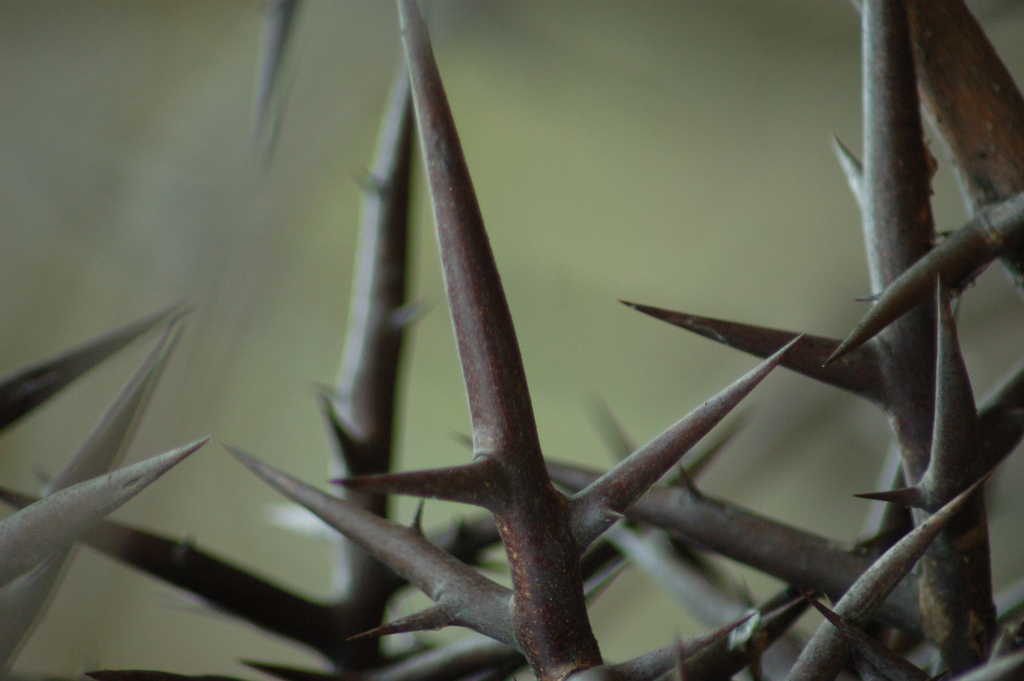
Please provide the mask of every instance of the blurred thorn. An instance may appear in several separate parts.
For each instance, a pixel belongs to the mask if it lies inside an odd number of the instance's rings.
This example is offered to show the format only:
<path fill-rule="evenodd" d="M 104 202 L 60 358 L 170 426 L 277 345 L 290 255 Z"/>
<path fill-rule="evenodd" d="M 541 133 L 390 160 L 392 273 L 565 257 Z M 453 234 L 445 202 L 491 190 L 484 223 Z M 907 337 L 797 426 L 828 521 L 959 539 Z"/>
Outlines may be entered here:
<path fill-rule="evenodd" d="M 863 167 L 861 163 L 838 137 L 833 137 L 832 146 L 854 197 L 863 212 L 865 206 L 864 199 L 864 188 Z"/>
<path fill-rule="evenodd" d="M 266 0 L 267 7 L 254 95 L 253 131 L 258 138 L 263 138 L 269 131 L 271 148 L 276 137 L 278 113 L 281 104 L 280 81 L 286 52 L 293 33 L 294 21 L 301 4 L 301 0 Z"/>

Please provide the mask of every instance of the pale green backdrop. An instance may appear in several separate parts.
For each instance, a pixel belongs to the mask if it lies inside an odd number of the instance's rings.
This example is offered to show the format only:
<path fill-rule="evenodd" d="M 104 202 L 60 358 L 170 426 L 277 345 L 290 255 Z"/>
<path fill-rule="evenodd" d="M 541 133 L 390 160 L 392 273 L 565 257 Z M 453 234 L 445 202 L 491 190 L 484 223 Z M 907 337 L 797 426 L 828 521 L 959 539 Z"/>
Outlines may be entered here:
<path fill-rule="evenodd" d="M 270 166 L 249 131 L 263 4 L 256 1 L 6 2 L 0 14 L 0 373 L 15 368 L 180 299 L 193 305 L 186 332 L 131 453 L 137 459 L 212 433 L 214 441 L 118 513 L 115 517 L 183 537 L 314 595 L 329 588 L 326 545 L 267 524 L 266 508 L 278 499 L 225 453 L 220 443 L 236 445 L 313 483 L 325 482 L 328 446 L 312 386 L 334 380 L 345 316 L 362 173 L 398 51 L 395 13 L 389 2 L 310 0 L 300 15 L 284 79 L 289 99 Z M 431 20 L 435 45 L 518 331 L 546 454 L 605 466 L 608 455 L 592 419 L 594 401 L 604 399 L 637 440 L 648 439 L 754 364 L 753 360 L 632 312 L 615 302 L 621 298 L 700 313 L 835 336 L 844 335 L 863 311 L 867 286 L 857 210 L 829 146 L 833 134 L 857 150 L 861 141 L 858 15 L 842 1 L 548 2 L 435 2 Z M 780 371 L 747 400 L 748 426 L 703 486 L 737 502 L 845 540 L 856 539 L 866 504 L 849 493 L 870 490 L 888 438 L 884 420 L 868 406 Z M 220 616 L 201 612 L 168 588 L 83 549 L 16 669 L 67 675 L 87 666 L 257 676 L 234 663 L 241 658 L 314 665 L 314 656 Z M 400 459 L 403 468 L 449 464 L 469 457 L 453 436 L 469 429 L 464 394 L 446 312 L 427 205 L 419 184 L 414 293 L 433 308 L 412 334 L 402 403 Z M 101 368 L 0 439 L 0 473 L 5 484 L 31 492 L 72 453 L 146 350 L 140 345 Z M 593 608 L 605 655 L 619 660 L 701 630 L 642 576 L 627 573 Z M 961 313 L 967 358 L 981 395 L 1016 360 L 1024 333 L 1020 300 L 993 271 L 971 293 Z M 986 4 L 987 28 L 1019 78 L 1024 68 L 1023 12 Z M 944 170 L 936 181 L 940 229 L 952 229 L 965 217 L 940 147 L 934 149 Z M 992 504 L 1017 505 L 1013 476 L 1003 476 Z M 452 509 L 430 503 L 426 523 L 442 524 Z M 748 574 L 755 592 L 766 593 L 771 582 Z"/>

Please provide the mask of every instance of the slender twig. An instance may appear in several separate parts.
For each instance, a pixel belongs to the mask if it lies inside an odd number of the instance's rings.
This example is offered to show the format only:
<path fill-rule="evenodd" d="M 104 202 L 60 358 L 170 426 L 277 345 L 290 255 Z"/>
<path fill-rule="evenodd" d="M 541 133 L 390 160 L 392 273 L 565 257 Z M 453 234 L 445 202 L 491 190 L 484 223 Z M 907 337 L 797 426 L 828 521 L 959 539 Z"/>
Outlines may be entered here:
<path fill-rule="evenodd" d="M 324 396 L 324 407 L 336 445 L 333 471 L 340 474 L 371 474 L 391 470 L 397 381 L 407 317 L 408 217 L 412 152 L 412 108 L 407 76 L 403 67 L 395 79 L 378 135 L 376 157 L 366 184 L 347 329 L 340 372 L 334 394 Z M 389 581 L 378 578 L 383 566 L 340 534 L 335 540 L 334 582 L 337 619 L 349 622 L 356 618 L 364 630 L 380 624 L 393 589 Z M 346 643 L 340 660 L 346 668 L 363 669 L 381 662 L 378 639 L 363 639 Z M 386 518 L 389 511 L 386 496 L 346 489 L 342 496 L 357 506 Z"/>

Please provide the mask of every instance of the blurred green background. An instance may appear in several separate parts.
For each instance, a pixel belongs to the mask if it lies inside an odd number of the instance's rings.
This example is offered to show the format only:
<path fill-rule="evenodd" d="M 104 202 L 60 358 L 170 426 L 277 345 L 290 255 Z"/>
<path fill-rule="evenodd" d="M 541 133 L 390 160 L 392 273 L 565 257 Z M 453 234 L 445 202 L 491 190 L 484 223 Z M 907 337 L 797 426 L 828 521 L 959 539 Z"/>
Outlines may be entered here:
<path fill-rule="evenodd" d="M 358 214 L 359 189 L 398 52 L 395 11 L 389 2 L 309 0 L 300 14 L 283 79 L 288 99 L 271 161 L 251 136 L 252 103 L 264 8 L 258 1 L 65 2 L 4 0 L 0 5 L 0 372 L 7 372 L 181 299 L 195 310 L 132 450 L 133 460 L 212 434 L 214 441 L 116 514 L 116 518 L 183 537 L 315 596 L 329 588 L 327 545 L 268 523 L 267 508 L 279 499 L 225 453 L 219 443 L 236 445 L 316 485 L 325 482 L 329 448 L 312 387 L 333 381 L 340 355 Z M 754 364 L 752 359 L 629 311 L 617 299 L 834 336 L 844 336 L 865 308 L 853 300 L 868 293 L 857 209 L 829 145 L 834 134 L 856 150 L 860 145 L 859 21 L 852 7 L 839 0 L 765 0 L 565 3 L 437 0 L 430 16 L 435 48 L 516 323 L 546 455 L 605 466 L 608 451 L 594 422 L 595 402 L 603 399 L 638 441 L 652 437 Z M 702 486 L 741 504 L 852 542 L 868 504 L 849 495 L 871 489 L 889 437 L 884 418 L 866 405 L 779 371 L 745 402 L 749 423 Z M 316 657 L 224 617 L 199 610 L 172 590 L 83 549 L 15 669 L 64 675 L 102 667 L 246 675 L 237 658 L 315 665 Z M 400 465 L 405 469 L 454 463 L 468 456 L 452 435 L 468 431 L 468 414 L 444 299 L 423 182 L 418 184 L 413 293 L 433 308 L 415 327 L 407 356 L 400 424 Z M 97 370 L 0 439 L 0 476 L 6 485 L 32 492 L 72 454 L 147 349 L 141 343 Z M 701 630 L 642 576 L 628 573 L 593 607 L 595 626 L 607 657 L 620 660 Z M 984 275 L 961 308 L 961 334 L 977 394 L 983 394 L 1017 360 L 1024 323 L 1019 300 L 997 271 Z M 1024 68 L 1024 14 L 1012 3 L 976 4 L 998 49 L 1019 78 Z M 935 183 L 939 230 L 957 227 L 965 215 L 940 146 L 932 145 L 942 169 Z M 1014 483 L 999 480 L 992 506 L 1017 507 Z M 1008 580 L 1001 556 L 1020 554 L 1008 540 L 996 544 L 998 584 Z M 426 524 L 443 524 L 453 509 L 429 503 Z M 755 592 L 765 593 L 772 582 L 744 572 Z"/>

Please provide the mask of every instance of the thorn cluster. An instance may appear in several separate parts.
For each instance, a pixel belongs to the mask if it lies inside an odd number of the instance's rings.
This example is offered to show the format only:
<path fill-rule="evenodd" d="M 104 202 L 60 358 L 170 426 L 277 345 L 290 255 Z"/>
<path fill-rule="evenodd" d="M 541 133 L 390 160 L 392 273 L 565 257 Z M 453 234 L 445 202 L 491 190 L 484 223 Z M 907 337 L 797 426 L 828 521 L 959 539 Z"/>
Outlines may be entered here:
<path fill-rule="evenodd" d="M 338 381 L 319 396 L 335 449 L 331 464 L 338 492 L 326 493 L 229 446 L 231 454 L 258 478 L 335 529 L 335 592 L 311 600 L 184 541 L 102 519 L 204 443 L 205 439 L 112 472 L 124 452 L 177 339 L 180 308 L 166 310 L 0 380 L 0 429 L 18 420 L 88 369 L 149 330 L 164 324 L 164 334 L 82 447 L 39 498 L 0 489 L 0 499 L 19 510 L 0 521 L 0 676 L 5 675 L 55 587 L 77 541 L 197 596 L 210 606 L 317 652 L 331 672 L 252 661 L 246 665 L 276 678 L 383 681 L 503 679 L 527 665 L 539 681 L 726 679 L 747 669 L 755 680 L 780 667 L 787 679 L 829 681 L 844 673 L 868 680 L 922 681 L 945 669 L 945 679 L 981 681 L 1020 677 L 1024 666 L 1021 588 L 1000 599 L 993 592 L 984 483 L 1024 436 L 1024 368 L 1017 368 L 991 396 L 977 404 L 959 343 L 952 305 L 977 273 L 997 260 L 1024 291 L 1024 100 L 962 0 L 864 0 L 859 3 L 863 40 L 864 162 L 836 140 L 836 152 L 861 212 L 873 306 L 845 341 L 627 303 L 642 313 L 761 358 L 760 364 L 638 448 L 606 408 L 602 417 L 620 461 L 605 472 L 549 461 L 542 450 L 516 332 L 428 34 L 415 0 L 398 0 L 404 59 L 387 107 L 365 196 L 348 329 Z M 893 438 L 889 488 L 859 496 L 892 504 L 870 522 L 871 537 L 857 544 L 817 535 L 706 493 L 695 482 L 733 432 L 727 433 L 684 467 L 679 462 L 779 365 L 863 398 L 886 414 Z M 403 341 L 414 308 L 407 299 L 409 209 L 414 137 L 419 140 L 472 426 L 472 458 L 459 466 L 396 472 L 393 448 Z M 638 566 L 696 614 L 711 631 L 619 663 L 604 659 L 586 608 L 625 566 Z M 948 144 L 974 214 L 964 226 L 937 242 L 930 203 L 933 160 L 926 148 L 920 112 L 922 102 Z M 280 65 L 299 4 L 272 2 L 255 112 L 258 129 L 271 124 L 280 89 Z M 486 511 L 443 532 L 423 532 L 421 504 L 410 527 L 391 520 L 390 494 L 470 504 Z M 382 647 L 380 637 L 448 627 L 467 627 L 480 635 L 436 649 L 418 639 L 400 656 Z M 759 604 L 707 554 L 717 555 L 766 573 L 782 583 L 778 593 Z M 389 607 L 398 593 L 411 585 L 433 602 L 424 610 L 389 621 Z M 500 543 L 508 559 L 511 589 L 480 570 L 485 550 Z M 100 681 L 153 681 L 185 677 L 159 671 L 89 672 Z M 807 641 L 793 627 L 812 604 L 825 618 Z"/>

